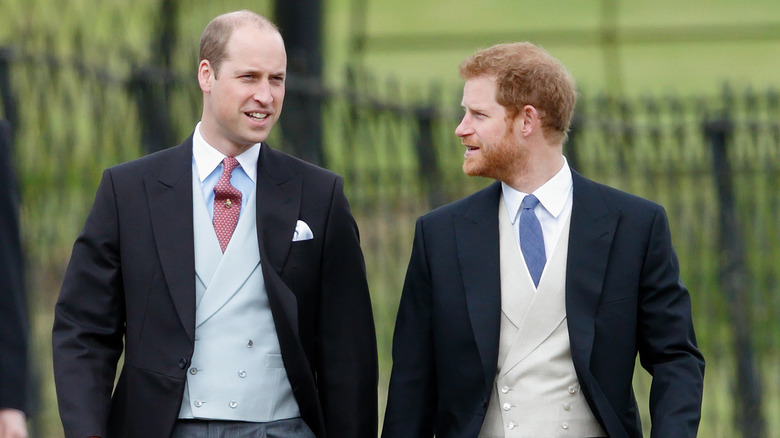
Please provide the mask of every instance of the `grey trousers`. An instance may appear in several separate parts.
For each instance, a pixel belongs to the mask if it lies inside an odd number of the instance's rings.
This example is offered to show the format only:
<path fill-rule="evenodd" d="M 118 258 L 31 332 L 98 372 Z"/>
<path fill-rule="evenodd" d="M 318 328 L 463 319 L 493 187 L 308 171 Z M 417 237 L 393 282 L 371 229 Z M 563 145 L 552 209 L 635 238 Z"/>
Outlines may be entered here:
<path fill-rule="evenodd" d="M 180 420 L 176 423 L 171 438 L 315 438 L 314 434 L 301 418 L 295 418 L 263 423 L 242 422 L 230 421 L 196 420 Z"/>

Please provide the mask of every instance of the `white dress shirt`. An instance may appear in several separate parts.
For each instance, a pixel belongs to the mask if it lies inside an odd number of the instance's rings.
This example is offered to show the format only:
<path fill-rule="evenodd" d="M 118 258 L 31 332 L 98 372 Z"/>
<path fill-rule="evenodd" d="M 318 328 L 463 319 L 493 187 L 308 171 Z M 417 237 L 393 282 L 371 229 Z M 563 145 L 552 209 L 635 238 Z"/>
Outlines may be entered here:
<path fill-rule="evenodd" d="M 558 242 L 563 226 L 571 214 L 573 185 L 571 171 L 567 161 L 564 156 L 563 165 L 558 173 L 532 193 L 541 202 L 535 207 L 534 211 L 541 225 L 545 247 L 545 254 L 549 258 Z M 507 184 L 502 182 L 502 190 L 507 211 L 512 224 L 516 239 L 519 245 L 520 208 L 523 198 L 528 194 L 516 190 Z"/>
<path fill-rule="evenodd" d="M 214 200 L 215 196 L 213 191 L 222 173 L 222 160 L 226 157 L 207 142 L 200 133 L 200 123 L 198 123 L 193 134 L 193 171 L 197 173 L 201 184 L 201 188 L 207 208 L 213 220 Z M 254 189 L 257 173 L 257 165 L 261 144 L 257 143 L 241 154 L 235 157 L 240 164 L 231 172 L 231 184 L 242 193 L 242 213 Z"/>

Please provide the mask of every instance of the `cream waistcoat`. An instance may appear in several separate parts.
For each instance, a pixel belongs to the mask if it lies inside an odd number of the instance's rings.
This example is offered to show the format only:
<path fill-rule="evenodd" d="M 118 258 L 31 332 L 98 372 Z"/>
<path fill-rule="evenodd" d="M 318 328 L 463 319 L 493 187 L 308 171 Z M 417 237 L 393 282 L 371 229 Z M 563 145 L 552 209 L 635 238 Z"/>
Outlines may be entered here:
<path fill-rule="evenodd" d="M 569 220 L 565 224 L 556 247 L 548 259 L 538 287 L 535 289 L 518 244 L 502 196 L 499 207 L 501 306 L 500 340 L 497 374 L 488 409 L 479 438 L 508 437 L 548 438 L 567 437 L 591 437 L 606 436 L 590 409 L 580 389 L 571 356 L 565 306 L 565 281 L 568 246 Z"/>

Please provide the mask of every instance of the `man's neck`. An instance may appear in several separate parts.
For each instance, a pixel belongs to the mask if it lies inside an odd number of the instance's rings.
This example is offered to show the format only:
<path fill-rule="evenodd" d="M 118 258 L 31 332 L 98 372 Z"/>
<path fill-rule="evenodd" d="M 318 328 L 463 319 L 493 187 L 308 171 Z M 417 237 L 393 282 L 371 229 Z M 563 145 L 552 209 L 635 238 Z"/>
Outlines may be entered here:
<path fill-rule="evenodd" d="M 559 153 L 548 157 L 543 157 L 540 159 L 529 159 L 520 172 L 508 181 L 503 181 L 514 189 L 524 193 L 532 193 L 556 175 L 563 167 L 564 161 L 562 154 Z"/>

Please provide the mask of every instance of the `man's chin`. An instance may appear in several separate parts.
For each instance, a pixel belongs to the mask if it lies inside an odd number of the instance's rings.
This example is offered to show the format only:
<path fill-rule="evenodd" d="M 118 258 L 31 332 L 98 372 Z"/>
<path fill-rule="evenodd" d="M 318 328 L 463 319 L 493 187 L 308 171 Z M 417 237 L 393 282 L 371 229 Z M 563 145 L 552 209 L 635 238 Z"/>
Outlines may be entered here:
<path fill-rule="evenodd" d="M 246 133 L 241 140 L 245 144 L 249 146 L 266 141 L 268 134 L 266 131 L 254 132 L 251 131 Z"/>
<path fill-rule="evenodd" d="M 469 162 L 467 159 L 463 164 L 462 169 L 464 173 L 468 176 L 483 176 L 483 170 L 480 166 L 475 163 Z"/>
<path fill-rule="evenodd" d="M 485 166 L 484 163 L 474 163 L 464 162 L 462 169 L 464 173 L 468 176 L 473 177 L 481 177 L 503 181 L 502 177 L 501 179 L 502 174 L 497 168 L 493 167 Z"/>

